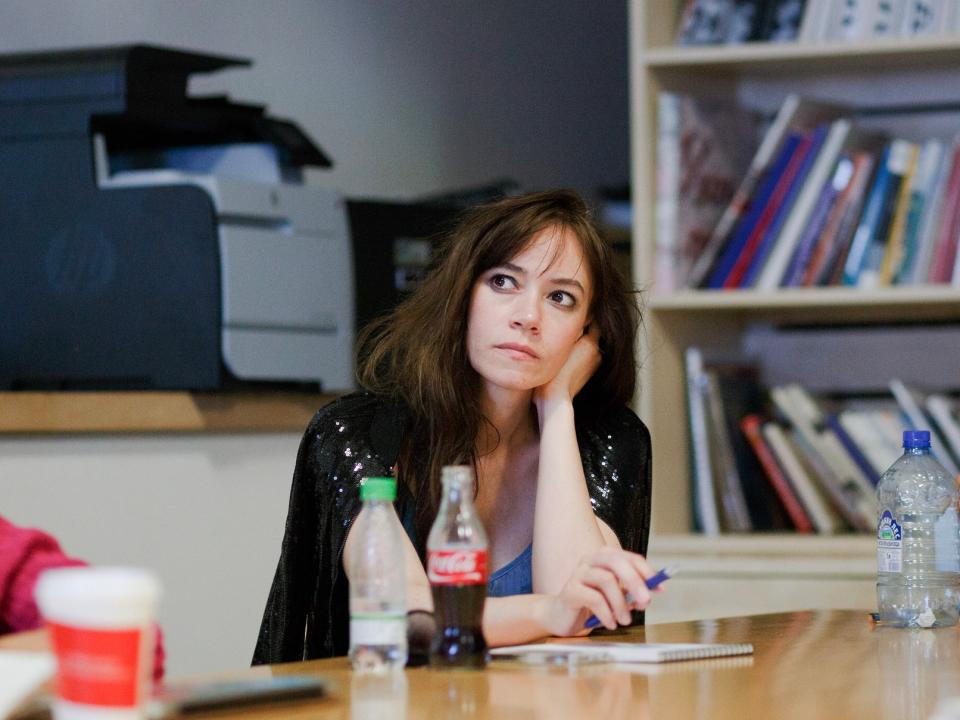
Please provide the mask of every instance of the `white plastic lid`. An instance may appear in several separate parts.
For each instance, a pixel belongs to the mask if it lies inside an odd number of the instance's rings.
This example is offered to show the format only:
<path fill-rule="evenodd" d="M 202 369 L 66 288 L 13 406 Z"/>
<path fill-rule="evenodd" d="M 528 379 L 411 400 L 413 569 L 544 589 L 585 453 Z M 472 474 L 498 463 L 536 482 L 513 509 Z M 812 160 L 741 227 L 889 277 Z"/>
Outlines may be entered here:
<path fill-rule="evenodd" d="M 153 620 L 160 594 L 160 585 L 156 577 L 147 570 L 130 567 L 72 567 L 47 570 L 40 577 L 35 589 L 35 597 L 45 619 L 64 624 L 102 628 L 111 628 L 141 626 Z"/>

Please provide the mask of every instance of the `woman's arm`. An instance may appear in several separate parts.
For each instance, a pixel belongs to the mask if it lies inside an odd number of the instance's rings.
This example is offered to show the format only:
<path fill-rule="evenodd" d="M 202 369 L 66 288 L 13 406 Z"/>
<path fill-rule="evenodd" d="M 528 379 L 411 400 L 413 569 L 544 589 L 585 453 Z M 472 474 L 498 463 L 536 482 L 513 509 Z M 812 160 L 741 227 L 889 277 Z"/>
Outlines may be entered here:
<path fill-rule="evenodd" d="M 573 572 L 581 558 L 606 546 L 621 547 L 615 535 L 593 512 L 585 478 L 575 429 L 573 399 L 599 366 L 601 361 L 596 331 L 592 329 L 578 340 L 562 369 L 555 378 L 535 391 L 534 398 L 540 430 L 540 444 L 537 488 L 534 517 L 533 550 L 533 592 L 551 594 L 558 593 Z"/>

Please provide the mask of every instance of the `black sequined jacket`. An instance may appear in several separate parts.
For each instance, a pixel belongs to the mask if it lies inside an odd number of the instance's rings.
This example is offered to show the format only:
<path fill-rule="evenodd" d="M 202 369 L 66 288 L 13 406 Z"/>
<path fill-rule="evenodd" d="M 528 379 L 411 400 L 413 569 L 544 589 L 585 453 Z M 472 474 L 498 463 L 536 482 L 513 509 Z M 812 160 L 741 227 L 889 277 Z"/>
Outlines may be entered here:
<path fill-rule="evenodd" d="M 268 599 L 253 659 L 253 664 L 275 663 L 347 654 L 348 646 L 348 582 L 342 567 L 342 554 L 348 530 L 360 510 L 359 488 L 362 477 L 389 475 L 399 452 L 407 417 L 402 407 L 394 401 L 367 393 L 354 393 L 335 401 L 318 411 L 307 428 L 298 452 L 280 558 Z M 625 407 L 596 420 L 575 422 L 581 457 L 595 514 L 610 526 L 625 549 L 645 554 L 649 528 L 651 484 L 651 450 L 648 430 L 635 414 Z M 404 518 L 405 504 L 413 501 L 409 494 L 398 488 L 398 513 Z"/>

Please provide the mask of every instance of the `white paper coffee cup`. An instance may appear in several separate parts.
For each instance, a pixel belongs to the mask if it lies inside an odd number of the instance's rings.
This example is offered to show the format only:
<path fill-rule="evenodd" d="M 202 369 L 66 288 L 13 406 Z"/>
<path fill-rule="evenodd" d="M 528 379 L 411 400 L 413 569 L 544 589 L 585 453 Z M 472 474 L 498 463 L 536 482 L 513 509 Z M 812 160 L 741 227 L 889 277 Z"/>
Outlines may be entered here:
<path fill-rule="evenodd" d="M 42 574 L 35 589 L 35 596 L 50 633 L 52 647 L 57 660 L 56 695 L 53 708 L 55 720 L 139 720 L 144 718 L 151 691 L 155 636 L 154 620 L 160 593 L 158 580 L 146 570 L 120 567 L 75 567 L 49 570 Z"/>

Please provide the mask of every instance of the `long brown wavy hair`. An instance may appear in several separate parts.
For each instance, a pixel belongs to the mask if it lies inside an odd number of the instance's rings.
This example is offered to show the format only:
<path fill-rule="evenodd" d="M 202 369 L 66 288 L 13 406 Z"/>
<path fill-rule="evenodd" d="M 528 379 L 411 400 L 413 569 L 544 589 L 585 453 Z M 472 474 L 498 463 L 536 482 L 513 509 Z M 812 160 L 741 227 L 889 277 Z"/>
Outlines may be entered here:
<path fill-rule="evenodd" d="M 388 314 L 368 325 L 358 339 L 358 379 L 365 389 L 402 399 L 412 415 L 397 461 L 398 482 L 416 499 L 416 528 L 421 551 L 440 501 L 440 470 L 445 464 L 477 464 L 476 442 L 482 425 L 488 422 L 481 411 L 480 378 L 469 362 L 466 345 L 469 309 L 474 286 L 480 275 L 520 254 L 540 230 L 554 225 L 568 229 L 579 239 L 594 287 L 588 315 L 600 331 L 601 365 L 574 400 L 577 418 L 630 402 L 636 385 L 635 339 L 640 317 L 636 293 L 629 287 L 614 263 L 612 249 L 601 239 L 592 222 L 590 210 L 578 194 L 570 190 L 556 190 L 508 198 L 468 209 L 440 244 L 433 267 L 416 291 Z"/>

